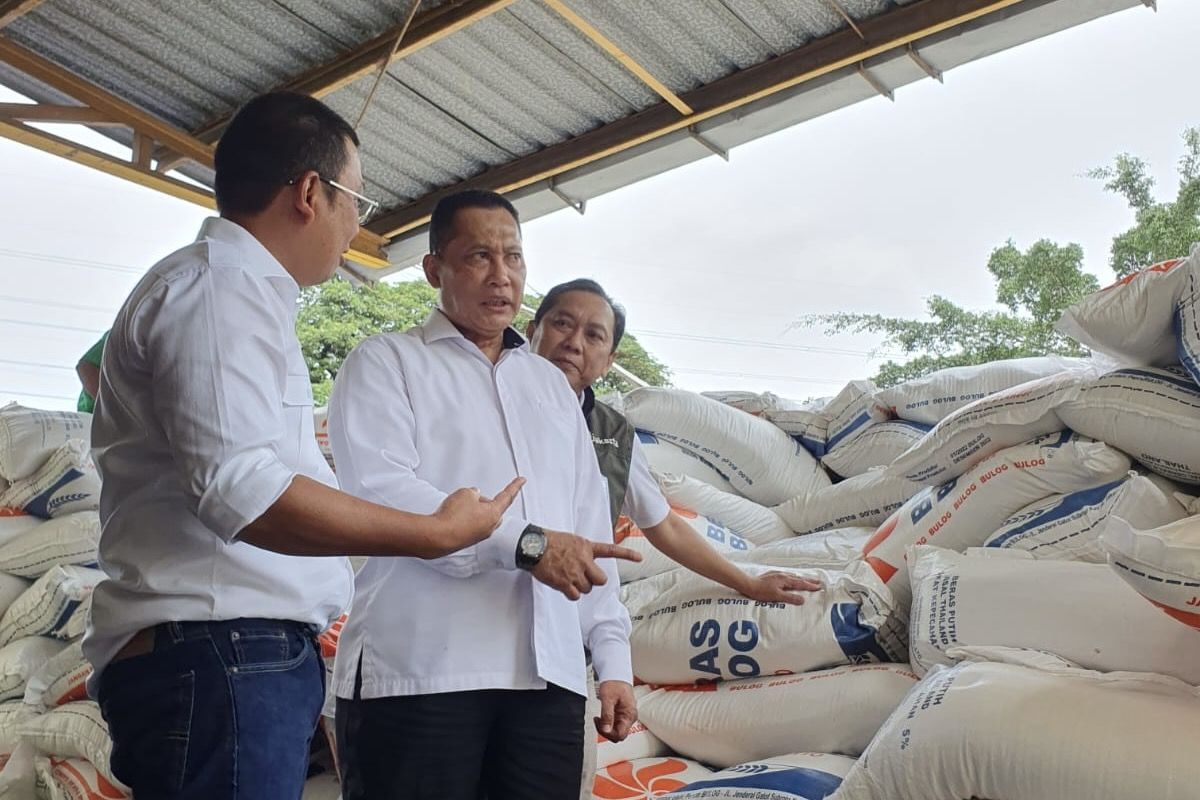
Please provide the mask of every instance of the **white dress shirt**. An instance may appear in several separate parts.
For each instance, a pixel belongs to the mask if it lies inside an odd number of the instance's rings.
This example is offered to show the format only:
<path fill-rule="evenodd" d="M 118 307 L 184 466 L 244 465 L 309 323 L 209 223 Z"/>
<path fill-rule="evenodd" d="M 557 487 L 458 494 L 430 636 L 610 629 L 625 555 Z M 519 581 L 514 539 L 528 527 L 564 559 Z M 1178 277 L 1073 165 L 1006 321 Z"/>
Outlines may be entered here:
<path fill-rule="evenodd" d="M 451 490 L 470 485 L 491 497 L 519 474 L 529 480 L 497 530 L 485 541 L 441 559 L 371 558 L 357 576 L 356 599 L 340 640 L 334 673 L 338 697 L 352 698 L 360 663 L 362 699 L 483 689 L 540 689 L 551 683 L 579 694 L 586 694 L 584 645 L 590 649 L 600 680 L 631 680 L 628 615 L 619 600 L 617 571 L 611 558 L 600 561 L 609 580 L 576 603 L 515 568 L 516 542 L 528 523 L 611 543 L 607 493 L 578 403 L 559 369 L 532 353 L 513 330 L 495 365 L 437 309 L 424 324 L 405 333 L 384 334 L 367 339 L 352 352 L 339 371 L 329 409 L 329 433 L 342 488 L 365 499 L 418 513 L 432 513 Z"/>
<path fill-rule="evenodd" d="M 237 540 L 239 532 L 273 505 L 298 473 L 335 487 L 336 482 L 315 441 L 310 379 L 294 330 L 299 287 L 282 266 L 248 231 L 223 218 L 205 221 L 196 242 L 163 259 L 142 278 L 117 315 L 104 351 L 101 386 L 92 427 L 93 453 L 102 478 L 100 564 L 110 578 L 95 589 L 84 650 L 97 675 L 136 631 L 167 621 L 205 621 L 255 617 L 298 621 L 325 627 L 350 604 L 354 576 L 347 559 L 285 556 Z"/>
<path fill-rule="evenodd" d="M 638 437 L 635 434 L 632 446 L 632 455 L 626 492 L 621 513 L 628 518 L 640 529 L 650 528 L 662 523 L 670 513 L 670 507 L 651 471 Z"/>

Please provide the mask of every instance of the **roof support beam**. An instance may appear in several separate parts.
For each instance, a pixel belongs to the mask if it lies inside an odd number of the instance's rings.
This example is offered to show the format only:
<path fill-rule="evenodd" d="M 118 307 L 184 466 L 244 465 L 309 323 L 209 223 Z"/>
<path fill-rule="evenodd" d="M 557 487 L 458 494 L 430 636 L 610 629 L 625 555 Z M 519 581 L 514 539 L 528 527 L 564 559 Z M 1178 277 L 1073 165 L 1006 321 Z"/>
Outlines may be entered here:
<path fill-rule="evenodd" d="M 0 0 L 0 29 L 31 11 L 41 4 L 45 0 Z"/>
<path fill-rule="evenodd" d="M 926 74 L 940 83 L 944 83 L 943 73 L 931 65 L 910 43 L 907 47 L 907 54 Z"/>
<path fill-rule="evenodd" d="M 545 4 L 654 91 L 681 114 L 689 116 L 693 110 L 663 83 L 656 78 L 645 68 L 581 16 L 569 7 L 561 0 L 544 0 Z"/>
<path fill-rule="evenodd" d="M 94 109 L 84 106 L 78 106 L 26 103 L 0 103 L 0 118 L 16 121 L 29 122 L 72 124 L 81 124 L 93 127 L 108 126 L 120 126 L 125 125 Z"/>
<path fill-rule="evenodd" d="M 555 178 L 551 178 L 548 182 L 548 189 L 568 206 L 575 210 L 579 215 L 584 215 L 586 210 L 586 200 L 576 200 L 570 197 L 558 187 L 557 182 Z"/>
<path fill-rule="evenodd" d="M 404 25 L 395 26 L 374 39 L 357 46 L 330 62 L 308 71 L 275 88 L 323 97 L 373 72 L 385 61 L 391 64 L 443 39 L 452 34 L 511 5 L 516 0 L 453 0 L 414 18 L 399 47 L 392 51 Z M 225 114 L 193 132 L 203 142 L 215 142 L 231 120 L 231 114 Z"/>
<path fill-rule="evenodd" d="M 892 90 L 884 86 L 882 82 L 868 71 L 861 62 L 856 69 L 858 73 L 876 92 L 890 101 L 894 102 L 894 94 Z"/>
<path fill-rule="evenodd" d="M 837 0 L 825 0 L 825 2 L 837 12 L 854 32 L 864 41 L 866 37 L 856 23 L 854 19 L 840 4 Z"/>
<path fill-rule="evenodd" d="M 729 155 L 728 151 L 721 148 L 711 141 L 703 136 L 696 125 L 692 125 L 687 128 L 689 136 L 704 147 L 727 162 L 729 161 Z"/>
<path fill-rule="evenodd" d="M 905 48 L 909 44 L 1029 2 L 1025 0 L 921 0 L 860 23 L 863 39 L 848 27 L 769 61 L 732 74 L 682 96 L 696 113 L 683 119 L 665 102 L 507 164 L 497 166 L 467 180 L 432 193 L 377 217 L 368 227 L 390 238 L 425 225 L 439 198 L 467 188 L 486 188 L 501 192 L 513 191 L 613 155 L 807 82 L 849 68 L 881 54 Z"/>

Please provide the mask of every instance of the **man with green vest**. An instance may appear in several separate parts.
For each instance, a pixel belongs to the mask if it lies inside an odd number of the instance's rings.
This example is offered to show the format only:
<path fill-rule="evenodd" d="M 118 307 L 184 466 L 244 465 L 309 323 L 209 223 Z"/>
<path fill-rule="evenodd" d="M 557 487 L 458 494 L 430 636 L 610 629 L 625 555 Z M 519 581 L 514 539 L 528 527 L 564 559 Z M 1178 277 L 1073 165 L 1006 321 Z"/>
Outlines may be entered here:
<path fill-rule="evenodd" d="M 819 584 L 782 573 L 769 573 L 753 578 L 713 549 L 684 519 L 672 512 L 651 474 L 632 425 L 620 413 L 605 404 L 596 402 L 591 386 L 610 370 L 625 327 L 625 313 L 594 280 L 580 278 L 554 287 L 545 296 L 525 332 L 534 352 L 558 365 L 579 397 L 597 454 L 600 470 L 609 484 L 611 518 L 614 524 L 622 513 L 640 528 L 649 542 L 680 565 L 756 600 L 803 604 L 803 592 L 819 589 Z"/>

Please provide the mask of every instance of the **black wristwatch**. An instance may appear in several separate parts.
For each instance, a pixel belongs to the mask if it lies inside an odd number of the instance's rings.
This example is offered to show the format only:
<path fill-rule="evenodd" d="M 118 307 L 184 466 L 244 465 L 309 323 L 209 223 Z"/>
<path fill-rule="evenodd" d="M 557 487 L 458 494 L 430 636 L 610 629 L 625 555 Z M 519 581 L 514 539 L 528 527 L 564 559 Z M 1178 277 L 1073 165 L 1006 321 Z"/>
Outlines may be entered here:
<path fill-rule="evenodd" d="M 517 568 L 529 571 L 536 567 L 544 555 L 547 545 L 547 538 L 543 529 L 533 524 L 528 524 L 518 539 L 515 560 Z"/>

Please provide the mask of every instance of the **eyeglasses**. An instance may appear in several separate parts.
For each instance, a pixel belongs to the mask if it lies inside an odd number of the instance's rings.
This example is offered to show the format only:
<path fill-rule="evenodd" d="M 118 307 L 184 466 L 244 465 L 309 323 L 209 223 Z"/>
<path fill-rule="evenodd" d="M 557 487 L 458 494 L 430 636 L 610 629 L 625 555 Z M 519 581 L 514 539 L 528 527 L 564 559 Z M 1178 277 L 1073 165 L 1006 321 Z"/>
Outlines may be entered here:
<path fill-rule="evenodd" d="M 337 189 L 346 193 L 355 199 L 359 225 L 364 224 L 380 207 L 380 202 L 369 198 L 333 180 L 317 175 L 321 181 Z M 296 179 L 288 180 L 288 185 L 296 184 Z"/>

